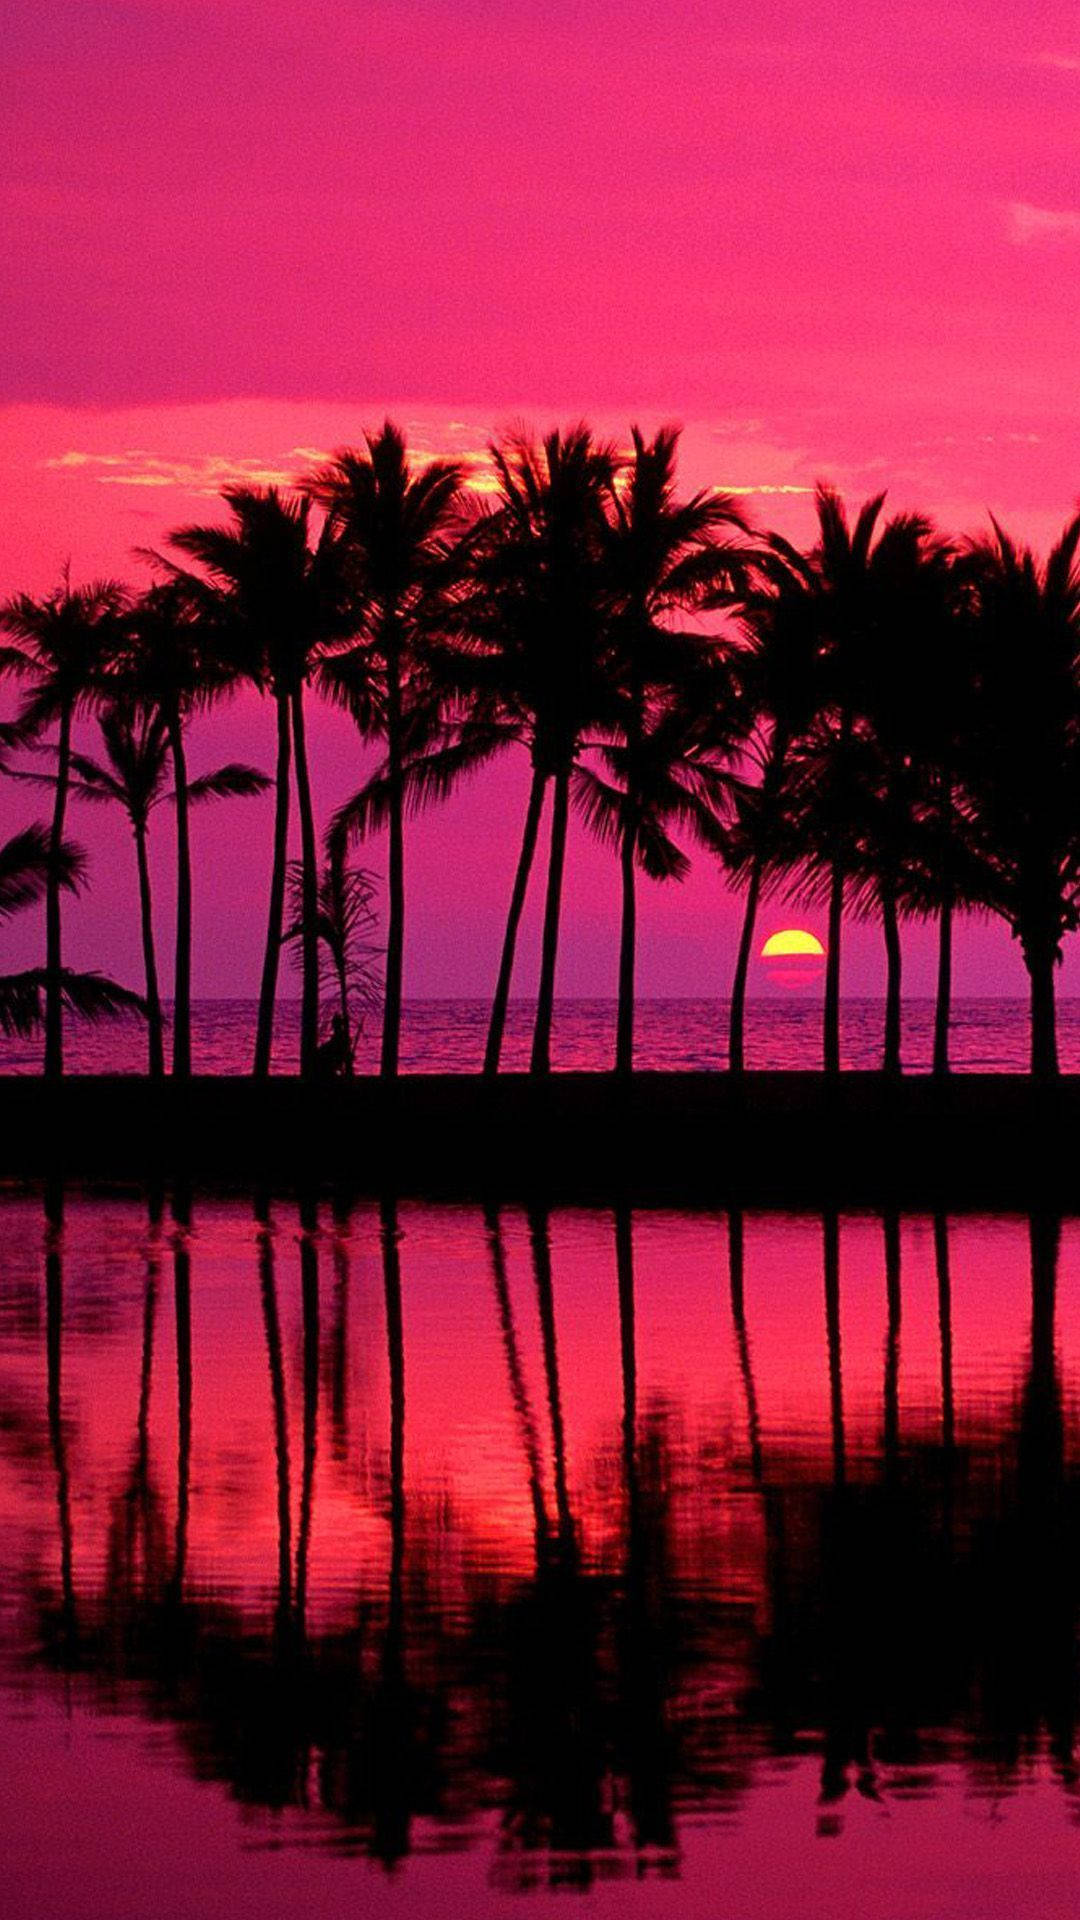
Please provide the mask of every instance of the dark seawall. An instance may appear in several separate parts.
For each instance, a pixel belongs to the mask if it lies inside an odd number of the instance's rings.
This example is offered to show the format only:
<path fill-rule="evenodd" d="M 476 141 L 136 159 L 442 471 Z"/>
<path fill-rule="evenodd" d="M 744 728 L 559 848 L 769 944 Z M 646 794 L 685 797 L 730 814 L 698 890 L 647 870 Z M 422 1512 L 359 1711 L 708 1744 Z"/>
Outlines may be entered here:
<path fill-rule="evenodd" d="M 492 1083 L 461 1075 L 407 1075 L 390 1087 L 371 1077 L 306 1086 L 294 1079 L 196 1078 L 186 1085 L 132 1078 L 75 1076 L 56 1085 L 22 1076 L 0 1077 L 0 1178 L 51 1177 L 105 1181 L 184 1180 L 291 1188 L 312 1185 L 472 1199 L 492 1197 L 778 1206 L 877 1205 L 1080 1209 L 1080 1075 L 1039 1087 L 1020 1075 L 957 1075 L 944 1084 L 917 1075 L 892 1083 L 875 1074 L 850 1073 L 832 1083 L 819 1073 L 641 1074 L 628 1084 L 602 1074 L 557 1074 L 542 1083 L 509 1074 Z"/>

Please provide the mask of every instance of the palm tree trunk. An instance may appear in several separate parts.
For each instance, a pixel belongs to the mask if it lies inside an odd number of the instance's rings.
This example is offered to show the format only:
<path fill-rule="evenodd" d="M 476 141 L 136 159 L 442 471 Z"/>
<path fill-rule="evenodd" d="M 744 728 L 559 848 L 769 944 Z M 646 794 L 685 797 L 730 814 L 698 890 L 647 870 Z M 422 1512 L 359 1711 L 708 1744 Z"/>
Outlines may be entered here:
<path fill-rule="evenodd" d="M 380 1070 L 383 1077 L 395 1078 L 399 1068 L 403 973 L 405 894 L 404 857 L 404 807 L 401 673 L 400 651 L 396 638 L 387 645 L 387 728 L 389 795 L 388 846 L 388 913 L 384 1010 Z"/>
<path fill-rule="evenodd" d="M 275 779 L 275 813 L 273 855 L 267 935 L 261 982 L 253 1073 L 256 1078 L 266 1078 L 270 1073 L 277 981 L 282 940 L 287 864 L 290 788 L 291 739 L 288 696 L 283 691 L 276 694 L 277 718 L 277 755 Z"/>
<path fill-rule="evenodd" d="M 163 1022 L 156 957 L 153 923 L 151 882 L 147 852 L 146 824 L 138 823 L 134 828 L 138 873 L 142 943 L 148 1019 L 148 1071 L 151 1078 L 159 1079 L 164 1076 Z"/>
<path fill-rule="evenodd" d="M 177 857 L 176 938 L 174 986 L 173 1078 L 188 1079 L 191 1073 L 191 982 L 192 882 L 187 771 L 181 720 L 178 709 L 168 715 L 168 730 L 174 777 Z"/>
<path fill-rule="evenodd" d="M 486 1076 L 493 1076 L 498 1072 L 505 1029 L 518 934 L 536 848 L 548 776 L 535 766 L 532 775 L 521 846 L 513 885 L 485 1051 L 483 1071 Z"/>
<path fill-rule="evenodd" d="M 302 687 L 296 687 L 291 697 L 295 771 L 301 839 L 302 889 L 302 985 L 300 1071 L 303 1078 L 313 1078 L 317 1067 L 319 1018 L 318 935 L 318 857 L 306 746 Z"/>
<path fill-rule="evenodd" d="M 622 912 L 620 938 L 617 1025 L 615 1067 L 616 1074 L 627 1075 L 632 1074 L 634 1051 L 636 937 L 636 862 L 638 833 L 636 815 L 624 825 L 621 847 Z"/>
<path fill-rule="evenodd" d="M 1043 941 L 1024 948 L 1024 955 L 1030 977 L 1030 1068 L 1033 1078 L 1050 1079 L 1056 1077 L 1059 1071 L 1057 1042 L 1054 973 L 1056 958 L 1052 943 Z"/>
<path fill-rule="evenodd" d="M 46 898 L 46 987 L 44 1072 L 47 1078 L 59 1078 L 63 1071 L 63 1039 L 60 852 L 62 844 L 70 775 L 72 712 L 69 704 L 65 704 L 60 714 L 56 785 L 50 835 Z"/>
<path fill-rule="evenodd" d="M 343 1071 L 348 1078 L 354 1075 L 353 1033 L 348 994 L 348 979 L 344 954 L 340 954 L 335 962 L 338 983 L 339 1003 L 346 1048 Z"/>
<path fill-rule="evenodd" d="M 844 899 L 844 871 L 840 861 L 834 861 L 830 886 L 824 1004 L 823 1052 L 825 1073 L 836 1075 L 840 1070 L 840 992 L 841 946 Z"/>
<path fill-rule="evenodd" d="M 950 891 L 943 896 L 939 915 L 938 934 L 938 959 L 932 1068 L 934 1075 L 939 1077 L 947 1075 L 950 1070 L 949 1046 L 950 1036 L 952 971 L 953 918 L 953 903 Z"/>
<path fill-rule="evenodd" d="M 883 1072 L 898 1077 L 901 1072 L 902 1005 L 901 1000 L 902 976 L 902 947 L 896 899 L 891 887 L 885 887 L 880 895 L 887 968 L 883 1060 Z"/>
<path fill-rule="evenodd" d="M 764 873 L 764 859 L 759 854 L 754 860 L 749 883 L 732 988 L 729 1019 L 729 1072 L 740 1073 L 745 1070 L 745 1006 L 749 967 L 753 949 L 757 916 Z"/>
<path fill-rule="evenodd" d="M 563 877 L 565 859 L 569 806 L 570 770 L 565 766 L 555 775 L 548 880 L 542 941 L 541 967 L 530 1070 L 535 1076 L 550 1073 L 550 1049 Z"/>

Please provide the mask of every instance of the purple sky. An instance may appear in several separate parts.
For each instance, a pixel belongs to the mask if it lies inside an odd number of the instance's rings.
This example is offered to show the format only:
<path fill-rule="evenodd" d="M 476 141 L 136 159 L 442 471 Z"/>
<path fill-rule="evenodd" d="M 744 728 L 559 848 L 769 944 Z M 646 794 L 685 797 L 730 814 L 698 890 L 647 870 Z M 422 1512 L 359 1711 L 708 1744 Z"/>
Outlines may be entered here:
<path fill-rule="evenodd" d="M 952 526 L 976 525 L 988 506 L 1038 540 L 1054 532 L 1074 503 L 1079 476 L 1080 30 L 1073 5 L 790 5 L 506 4 L 286 7 L 279 1 L 36 7 L 14 0 L 6 24 L 0 294 L 0 591 L 49 586 L 69 554 L 76 574 L 136 571 L 129 549 L 212 507 L 214 487 L 237 474 L 290 477 L 311 449 L 328 450 L 391 410 L 424 448 L 480 449 L 488 429 L 522 414 L 540 425 L 587 411 L 612 432 L 673 416 L 685 422 L 684 479 L 744 488 L 758 517 L 805 531 L 808 487 L 825 474 L 856 498 L 888 482 L 894 504 L 928 506 Z M 413 836 L 407 987 L 416 993 L 489 991 L 522 803 L 520 768 L 480 782 Z M 197 988 L 249 992 L 255 982 L 269 839 L 268 806 L 250 802 L 200 823 Z M 704 993 L 727 986 L 737 910 L 705 865 L 684 889 L 648 890 L 642 928 L 642 990 Z M 132 876 L 122 828 L 93 816 L 94 896 L 72 914 L 72 958 L 137 978 Z M 614 985 L 615 864 L 574 836 L 561 988 L 603 994 Z M 1021 990 L 1019 962 L 1000 930 L 971 929 L 958 954 L 959 991 Z M 195 764 L 235 751 L 269 764 L 270 717 L 251 701 L 196 735 Z M 315 724 L 324 810 L 355 785 L 360 763 L 347 729 L 330 717 Z M 879 989 L 878 941 L 871 930 L 852 932 L 851 990 Z M 911 988 L 929 986 L 929 941 L 911 935 Z M 26 818 L 26 795 L 3 791 L 5 825 Z M 162 909 L 169 907 L 167 832 L 158 860 Z M 6 952 L 31 951 L 36 928 L 10 933 Z M 525 941 L 522 988 L 535 972 Z"/>

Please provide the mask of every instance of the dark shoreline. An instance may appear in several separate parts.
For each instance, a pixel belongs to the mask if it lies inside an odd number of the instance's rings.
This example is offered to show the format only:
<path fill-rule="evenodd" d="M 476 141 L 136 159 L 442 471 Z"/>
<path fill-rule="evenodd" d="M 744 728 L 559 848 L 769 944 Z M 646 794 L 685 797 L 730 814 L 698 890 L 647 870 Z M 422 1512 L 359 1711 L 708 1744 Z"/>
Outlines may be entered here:
<path fill-rule="evenodd" d="M 640 1073 L 628 1084 L 602 1073 L 559 1073 L 540 1083 L 509 1073 L 491 1084 L 467 1075 L 406 1075 L 389 1087 L 373 1076 L 311 1086 L 283 1076 L 258 1084 L 241 1077 L 197 1077 L 185 1086 L 125 1076 L 72 1076 L 56 1085 L 31 1076 L 0 1076 L 0 1177 L 338 1189 L 467 1200 L 502 1199 L 787 1207 L 870 1206 L 1080 1210 L 1080 1074 L 1040 1086 L 1021 1075 L 957 1074 L 944 1083 L 917 1074 L 888 1082 L 880 1074 L 851 1072 L 832 1082 L 819 1073 Z"/>

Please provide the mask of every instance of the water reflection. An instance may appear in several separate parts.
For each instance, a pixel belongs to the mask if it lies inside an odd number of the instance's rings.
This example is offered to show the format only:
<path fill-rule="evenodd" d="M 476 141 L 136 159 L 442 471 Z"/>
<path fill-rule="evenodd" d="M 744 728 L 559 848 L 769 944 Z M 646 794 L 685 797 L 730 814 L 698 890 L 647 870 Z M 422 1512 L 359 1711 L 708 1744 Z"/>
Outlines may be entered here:
<path fill-rule="evenodd" d="M 485 1847 L 497 1888 L 587 1887 L 618 1872 L 676 1878 L 695 1822 L 747 1818 L 782 1766 L 813 1760 L 818 1833 L 835 1837 L 852 1808 L 931 1798 L 948 1768 L 1005 1805 L 1039 1765 L 1075 1795 L 1080 1231 L 1056 1218 L 986 1220 L 589 1213 L 189 1197 L 104 1199 L 52 1190 L 0 1199 L 7 1262 L 0 1287 L 1 1503 L 7 1548 L 0 1580 L 0 1679 L 41 1710 L 59 1694 L 69 1713 L 121 1713 L 174 1729 L 181 1765 L 287 1823 L 283 1837 L 329 1841 L 391 1867 L 413 1854 Z M 156 1775 L 132 1779 L 132 1821 L 151 1820 Z"/>

